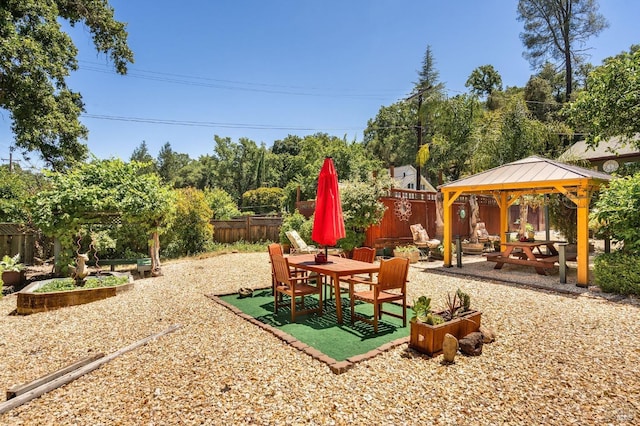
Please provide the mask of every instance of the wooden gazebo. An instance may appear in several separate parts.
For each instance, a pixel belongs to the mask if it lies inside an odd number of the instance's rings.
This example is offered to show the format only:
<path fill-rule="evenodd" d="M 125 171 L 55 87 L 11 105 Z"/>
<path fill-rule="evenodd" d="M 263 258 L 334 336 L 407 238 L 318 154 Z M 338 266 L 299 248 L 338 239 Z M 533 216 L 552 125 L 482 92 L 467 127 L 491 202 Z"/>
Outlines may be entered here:
<path fill-rule="evenodd" d="M 562 193 L 577 205 L 577 286 L 588 287 L 589 277 L 589 252 L 588 225 L 589 205 L 592 194 L 612 178 L 608 174 L 535 156 L 531 156 L 463 179 L 439 186 L 439 190 L 443 193 L 444 221 L 444 247 L 451 247 L 452 235 L 453 203 L 461 194 L 477 194 L 493 196 L 500 208 L 500 235 L 504 238 L 508 229 L 508 209 L 521 195 Z M 451 250 L 444 250 L 444 266 L 451 266 L 452 259 Z"/>

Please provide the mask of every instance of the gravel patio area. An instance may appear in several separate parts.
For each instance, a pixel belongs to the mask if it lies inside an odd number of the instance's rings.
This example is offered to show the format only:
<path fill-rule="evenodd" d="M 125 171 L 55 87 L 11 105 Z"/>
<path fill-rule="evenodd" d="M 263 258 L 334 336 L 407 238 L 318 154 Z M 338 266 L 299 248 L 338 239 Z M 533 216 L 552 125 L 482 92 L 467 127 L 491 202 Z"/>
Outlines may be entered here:
<path fill-rule="evenodd" d="M 136 281 L 133 289 L 115 297 L 88 304 L 26 316 L 10 315 L 17 305 L 15 294 L 0 299 L 0 384 L 6 389 L 35 379 L 97 352 L 108 354 L 179 323 L 183 328 L 118 357 L 83 377 L 0 416 L 0 424 L 23 425 L 169 425 L 288 424 L 527 425 L 534 424 L 625 425 L 640 424 L 640 306 L 635 298 L 609 297 L 591 289 L 580 289 L 571 283 L 559 285 L 557 276 L 539 277 L 533 269 L 489 271 L 497 276 L 478 278 L 488 262 L 443 269 L 442 262 L 421 262 L 410 267 L 408 301 L 424 294 L 432 297 L 435 306 L 443 306 L 446 294 L 460 288 L 472 296 L 472 307 L 483 311 L 482 323 L 496 331 L 497 341 L 485 346 L 481 357 L 457 357 L 454 365 L 442 365 L 441 357 L 429 358 L 400 345 L 337 376 L 326 366 L 239 317 L 204 295 L 230 293 L 241 287 L 261 288 L 270 285 L 270 267 L 267 253 L 230 254 L 194 260 L 174 261 L 163 266 L 164 276 Z"/>

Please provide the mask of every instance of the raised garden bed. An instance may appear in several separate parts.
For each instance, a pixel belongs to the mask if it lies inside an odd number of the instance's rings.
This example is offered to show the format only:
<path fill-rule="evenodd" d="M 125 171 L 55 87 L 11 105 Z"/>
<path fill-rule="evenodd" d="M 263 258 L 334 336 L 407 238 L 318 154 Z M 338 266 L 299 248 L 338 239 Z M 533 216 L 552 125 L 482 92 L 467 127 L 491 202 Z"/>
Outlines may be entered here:
<path fill-rule="evenodd" d="M 45 293 L 34 293 L 37 289 L 60 278 L 38 281 L 32 283 L 17 293 L 17 313 L 23 315 L 46 311 L 54 309 L 88 303 L 114 296 L 120 293 L 131 289 L 133 285 L 133 277 L 128 273 L 121 273 L 113 272 L 109 275 L 116 276 L 128 276 L 129 282 L 125 284 L 115 286 L 91 288 L 85 288 L 79 287 L 73 290 L 49 292 Z"/>
<path fill-rule="evenodd" d="M 448 333 L 459 339 L 471 333 L 479 330 L 481 321 L 481 312 L 474 310 L 470 310 L 461 315 L 441 324 L 435 325 L 430 325 L 413 319 L 410 324 L 411 333 L 409 346 L 414 349 L 431 356 L 436 355 L 442 351 L 444 336 Z"/>

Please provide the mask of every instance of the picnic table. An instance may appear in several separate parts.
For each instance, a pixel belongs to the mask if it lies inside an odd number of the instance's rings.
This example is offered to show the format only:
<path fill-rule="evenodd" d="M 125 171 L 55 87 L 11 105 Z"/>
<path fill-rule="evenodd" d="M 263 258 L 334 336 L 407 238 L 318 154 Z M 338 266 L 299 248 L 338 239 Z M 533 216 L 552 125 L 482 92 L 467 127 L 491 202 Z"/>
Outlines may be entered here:
<path fill-rule="evenodd" d="M 485 254 L 487 261 L 497 262 L 494 269 L 501 269 L 505 263 L 522 265 L 534 267 L 538 274 L 545 275 L 547 270 L 554 267 L 559 260 L 559 254 L 554 244 L 561 241 L 542 240 L 537 241 L 524 241 L 508 242 L 501 244 L 506 246 L 505 251 L 494 253 L 489 253 Z M 541 246 L 545 248 L 544 253 L 541 249 Z"/>

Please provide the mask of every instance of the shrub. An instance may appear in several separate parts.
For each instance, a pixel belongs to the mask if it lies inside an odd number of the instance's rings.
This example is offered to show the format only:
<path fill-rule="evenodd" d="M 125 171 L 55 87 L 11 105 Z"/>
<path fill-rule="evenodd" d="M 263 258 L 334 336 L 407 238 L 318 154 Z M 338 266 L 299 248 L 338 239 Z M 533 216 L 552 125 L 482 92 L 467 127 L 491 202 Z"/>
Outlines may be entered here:
<path fill-rule="evenodd" d="M 213 228 L 210 222 L 212 216 L 212 212 L 205 200 L 204 193 L 198 189 L 192 188 L 176 190 L 177 198 L 176 215 L 165 237 L 166 242 L 165 254 L 169 257 L 177 257 L 183 255 L 189 255 L 204 252 L 212 240 L 213 232 Z"/>
<path fill-rule="evenodd" d="M 278 213 L 280 212 L 284 197 L 284 191 L 280 188 L 259 188 L 254 190 L 250 190 L 244 193 L 242 197 L 242 203 L 243 209 L 250 209 L 257 214 Z"/>
<path fill-rule="evenodd" d="M 612 179 L 608 187 L 602 190 L 591 215 L 591 219 L 601 223 L 601 232 L 610 235 L 613 242 L 623 241 L 623 252 L 634 255 L 640 255 L 640 212 L 640 173 L 630 176 Z"/>
<path fill-rule="evenodd" d="M 213 212 L 213 219 L 218 220 L 228 220 L 241 215 L 241 213 L 233 199 L 227 192 L 221 189 L 206 189 L 204 192 L 205 200 Z"/>
<path fill-rule="evenodd" d="M 594 261 L 594 276 L 596 284 L 605 292 L 612 292 L 622 294 L 631 294 L 640 295 L 640 256 L 627 254 L 622 252 L 600 254 Z"/>

